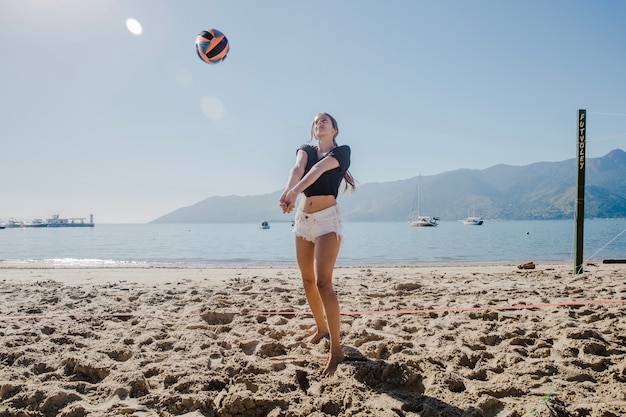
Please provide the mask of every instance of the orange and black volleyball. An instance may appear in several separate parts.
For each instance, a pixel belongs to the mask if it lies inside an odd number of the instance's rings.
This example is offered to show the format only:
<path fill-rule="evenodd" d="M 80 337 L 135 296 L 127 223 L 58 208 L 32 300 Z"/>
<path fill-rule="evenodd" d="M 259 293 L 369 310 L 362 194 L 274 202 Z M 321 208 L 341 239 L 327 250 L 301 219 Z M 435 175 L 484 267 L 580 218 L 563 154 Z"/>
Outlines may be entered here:
<path fill-rule="evenodd" d="M 228 40 L 224 34 L 218 30 L 214 29 L 209 29 L 201 32 L 197 37 L 195 43 L 196 52 L 203 61 L 209 64 L 215 64 L 223 61 L 226 57 L 229 51 L 229 44 Z"/>

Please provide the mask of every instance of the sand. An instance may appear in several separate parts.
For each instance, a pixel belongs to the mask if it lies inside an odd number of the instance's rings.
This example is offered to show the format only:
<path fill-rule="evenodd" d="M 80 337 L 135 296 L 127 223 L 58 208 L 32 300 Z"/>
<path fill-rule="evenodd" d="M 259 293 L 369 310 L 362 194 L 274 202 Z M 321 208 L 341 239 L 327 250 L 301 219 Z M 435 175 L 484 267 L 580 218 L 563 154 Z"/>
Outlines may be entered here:
<path fill-rule="evenodd" d="M 514 265 L 495 265 L 416 267 L 338 267 L 335 274 L 335 286 L 342 307 L 342 339 L 346 360 L 329 379 L 320 376 L 330 346 L 326 339 L 310 346 L 301 340 L 313 328 L 296 268 L 143 268 L 56 268 L 0 264 L 0 416 L 273 416 L 498 416 L 578 416 L 605 417 L 626 415 L 626 264 L 587 264 L 584 274 L 574 275 L 572 265 L 538 265 L 532 270 L 520 270 Z"/>

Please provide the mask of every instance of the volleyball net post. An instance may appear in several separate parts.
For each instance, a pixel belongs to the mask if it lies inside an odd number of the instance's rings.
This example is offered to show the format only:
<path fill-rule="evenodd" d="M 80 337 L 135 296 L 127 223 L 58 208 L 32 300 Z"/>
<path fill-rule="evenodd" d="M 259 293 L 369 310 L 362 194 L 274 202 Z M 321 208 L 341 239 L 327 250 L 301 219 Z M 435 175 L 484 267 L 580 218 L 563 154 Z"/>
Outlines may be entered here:
<path fill-rule="evenodd" d="M 577 140 L 577 193 L 574 216 L 575 220 L 575 257 L 574 274 L 580 274 L 584 272 L 583 267 L 584 225 L 584 201 L 585 191 L 586 137 L 586 110 L 579 108 L 578 113 Z"/>

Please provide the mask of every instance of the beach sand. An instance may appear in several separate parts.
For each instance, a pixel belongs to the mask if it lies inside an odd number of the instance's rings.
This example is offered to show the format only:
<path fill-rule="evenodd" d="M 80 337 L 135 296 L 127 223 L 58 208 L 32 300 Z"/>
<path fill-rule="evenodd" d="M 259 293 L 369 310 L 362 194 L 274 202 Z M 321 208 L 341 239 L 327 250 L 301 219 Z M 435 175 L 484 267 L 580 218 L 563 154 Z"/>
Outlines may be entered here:
<path fill-rule="evenodd" d="M 320 378 L 330 345 L 326 339 L 310 346 L 301 340 L 313 327 L 296 267 L 214 268 L 120 267 L 98 268 L 61 268 L 0 265 L 0 416 L 279 416 L 484 416 L 488 417 L 557 416 L 626 416 L 626 264 L 587 264 L 584 274 L 574 275 L 572 265 L 537 265 L 535 270 L 522 270 L 513 265 L 370 267 L 337 267 L 334 280 L 342 310 L 342 341 L 346 358 L 332 378 Z"/>

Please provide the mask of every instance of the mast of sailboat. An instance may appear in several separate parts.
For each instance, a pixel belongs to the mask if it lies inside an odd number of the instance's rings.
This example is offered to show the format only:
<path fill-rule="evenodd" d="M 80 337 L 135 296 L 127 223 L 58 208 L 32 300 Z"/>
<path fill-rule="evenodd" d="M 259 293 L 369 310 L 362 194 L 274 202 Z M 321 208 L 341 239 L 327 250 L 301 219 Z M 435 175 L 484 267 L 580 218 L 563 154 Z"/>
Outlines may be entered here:
<path fill-rule="evenodd" d="M 415 194 L 414 192 L 414 197 L 409 220 L 412 221 L 416 220 L 419 218 L 420 202 L 419 193 L 420 195 L 420 189 L 421 173 L 420 171 L 419 175 Z"/>
<path fill-rule="evenodd" d="M 577 194 L 574 218 L 575 216 L 575 259 L 574 274 L 578 274 L 583 273 L 584 213 L 585 176 L 585 163 L 586 141 L 586 109 L 578 109 L 577 140 Z"/>
<path fill-rule="evenodd" d="M 422 179 L 421 175 L 421 171 L 419 172 L 418 183 L 417 203 L 417 211 L 418 219 L 421 214 L 421 188 L 422 184 L 421 183 Z"/>

